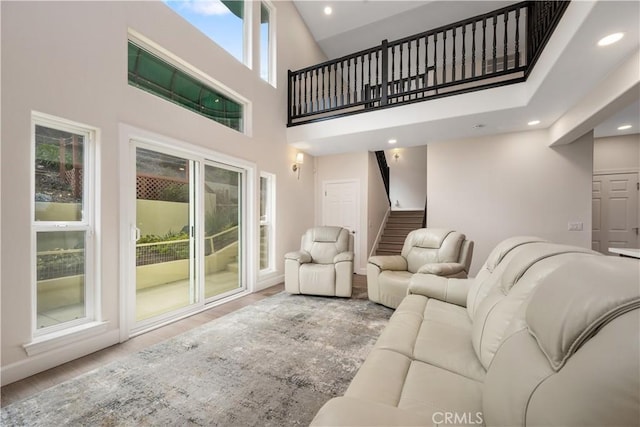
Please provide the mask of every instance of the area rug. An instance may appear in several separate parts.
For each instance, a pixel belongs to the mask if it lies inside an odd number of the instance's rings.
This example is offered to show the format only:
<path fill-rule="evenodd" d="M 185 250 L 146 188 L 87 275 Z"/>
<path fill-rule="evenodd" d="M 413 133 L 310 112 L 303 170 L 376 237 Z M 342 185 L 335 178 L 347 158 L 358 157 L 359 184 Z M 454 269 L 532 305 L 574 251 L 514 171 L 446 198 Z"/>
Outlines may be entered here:
<path fill-rule="evenodd" d="M 27 398 L 2 408 L 2 426 L 174 426 L 178 425 L 223 426 L 285 426 L 308 425 L 321 406 L 332 397 L 342 395 L 390 317 L 392 310 L 365 300 L 315 297 L 280 293 L 210 322 L 195 329 Z"/>

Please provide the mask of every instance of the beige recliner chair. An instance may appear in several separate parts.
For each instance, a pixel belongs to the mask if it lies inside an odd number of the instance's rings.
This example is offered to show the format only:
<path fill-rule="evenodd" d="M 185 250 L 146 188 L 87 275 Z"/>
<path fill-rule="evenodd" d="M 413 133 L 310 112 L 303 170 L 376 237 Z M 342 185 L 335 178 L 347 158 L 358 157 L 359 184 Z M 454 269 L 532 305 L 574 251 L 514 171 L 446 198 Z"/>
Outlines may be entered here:
<path fill-rule="evenodd" d="M 352 292 L 353 258 L 353 238 L 349 231 L 341 227 L 329 226 L 310 228 L 302 237 L 300 251 L 287 253 L 285 257 L 285 291 L 296 294 L 306 294 L 328 296 L 350 297 Z"/>
<path fill-rule="evenodd" d="M 464 234 L 452 230 L 426 228 L 415 230 L 409 233 L 402 248 L 401 255 L 383 256 L 375 256 L 368 258 L 367 277 L 368 296 L 370 300 L 395 309 L 407 294 L 410 280 L 415 273 L 426 273 L 451 278 L 466 278 L 470 267 L 473 250 L 473 242 L 466 239 Z"/>

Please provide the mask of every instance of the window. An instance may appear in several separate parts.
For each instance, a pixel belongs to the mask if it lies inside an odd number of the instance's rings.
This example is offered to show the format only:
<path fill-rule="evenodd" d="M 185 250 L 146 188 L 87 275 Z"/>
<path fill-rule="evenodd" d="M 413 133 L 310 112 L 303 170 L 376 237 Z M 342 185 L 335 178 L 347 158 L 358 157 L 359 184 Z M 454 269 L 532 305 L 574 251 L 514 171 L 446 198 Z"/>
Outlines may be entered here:
<path fill-rule="evenodd" d="M 95 190 L 94 173 L 94 156 L 95 130 L 56 118 L 34 113 L 32 122 L 33 156 L 33 195 L 32 236 L 34 303 L 34 336 L 55 332 L 95 320 L 96 315 L 95 296 L 97 292 L 97 274 L 95 270 L 94 225 L 94 194 Z"/>
<path fill-rule="evenodd" d="M 275 222 L 275 175 L 262 172 L 260 176 L 260 271 L 263 272 L 274 270 L 275 242 L 274 236 Z"/>
<path fill-rule="evenodd" d="M 165 0 L 166 5 L 220 46 L 226 50 L 241 62 L 245 63 L 248 57 L 245 39 L 245 2 L 241 0 Z"/>
<path fill-rule="evenodd" d="M 274 56 L 272 52 L 273 48 L 272 44 L 273 34 L 274 9 L 271 5 L 265 2 L 261 2 L 260 9 L 261 9 L 260 18 L 260 75 L 262 79 L 274 85 L 275 85 L 275 76 L 273 64 Z"/>
<path fill-rule="evenodd" d="M 128 78 L 129 84 L 156 95 L 224 125 L 238 131 L 243 131 L 243 105 L 233 100 L 169 63 L 129 40 L 128 49 Z"/>

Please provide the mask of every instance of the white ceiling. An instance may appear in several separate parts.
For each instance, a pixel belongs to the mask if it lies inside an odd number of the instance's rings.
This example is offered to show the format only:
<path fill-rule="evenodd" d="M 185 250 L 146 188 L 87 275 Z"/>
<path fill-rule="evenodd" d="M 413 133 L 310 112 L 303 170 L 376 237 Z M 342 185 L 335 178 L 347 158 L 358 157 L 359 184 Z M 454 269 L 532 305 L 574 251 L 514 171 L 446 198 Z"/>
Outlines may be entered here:
<path fill-rule="evenodd" d="M 548 61 L 548 70 L 541 72 L 543 57 L 528 82 L 502 88 L 501 95 L 505 99 L 500 106 L 491 97 L 495 89 L 424 102 L 382 111 L 326 121 L 321 123 L 293 127 L 288 130 L 289 142 L 310 154 L 321 155 L 350 151 L 387 149 L 386 139 L 403 135 L 396 146 L 413 146 L 438 141 L 501 133 L 531 130 L 525 123 L 535 118 L 543 121 L 537 128 L 547 128 L 573 107 L 588 93 L 640 49 L 640 2 L 604 1 L 595 3 L 574 0 L 555 34 L 556 56 L 552 61 Z M 377 45 L 384 38 L 393 40 L 483 13 L 516 2 L 452 1 L 382 1 L 370 0 L 338 1 L 294 0 L 297 8 L 328 57 L 332 58 Z M 597 137 L 640 132 L 637 96 L 634 105 L 625 108 L 594 129 Z M 403 109 L 408 115 L 421 109 L 426 112 L 424 122 L 384 127 L 382 122 L 396 110 Z M 369 129 L 348 131 L 341 134 L 330 129 L 346 128 L 339 122 L 350 123 L 362 122 L 363 116 L 370 116 L 373 121 Z M 626 32 L 621 42 L 606 48 L 595 46 L 601 37 L 617 31 Z M 467 109 L 468 113 L 462 113 L 470 99 L 477 103 L 493 104 L 493 108 Z M 327 4 L 335 11 L 328 18 L 321 11 Z M 621 132 L 616 129 L 623 122 L 633 125 L 631 129 Z M 441 114 L 446 104 L 452 112 L 449 116 Z M 478 130 L 473 126 L 479 123 L 486 125 Z M 534 74 L 544 75 L 536 80 Z M 310 127 L 307 132 L 300 128 Z"/>

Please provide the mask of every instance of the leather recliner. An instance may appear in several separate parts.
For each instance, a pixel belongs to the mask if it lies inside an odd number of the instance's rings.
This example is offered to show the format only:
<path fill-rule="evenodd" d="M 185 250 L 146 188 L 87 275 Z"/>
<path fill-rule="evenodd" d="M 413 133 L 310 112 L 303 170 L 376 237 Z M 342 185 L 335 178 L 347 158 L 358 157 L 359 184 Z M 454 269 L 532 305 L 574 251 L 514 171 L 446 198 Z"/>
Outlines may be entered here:
<path fill-rule="evenodd" d="M 347 229 L 334 226 L 323 226 L 308 229 L 301 238 L 301 247 L 299 251 L 287 253 L 285 257 L 285 291 L 295 294 L 304 294 L 328 296 L 350 297 L 352 293 L 353 259 L 353 237 Z"/>
<path fill-rule="evenodd" d="M 467 240 L 464 234 L 446 229 L 423 228 L 411 231 L 405 241 L 400 255 L 382 256 L 369 257 L 367 269 L 367 277 L 368 295 L 370 300 L 395 309 L 407 294 L 411 277 L 417 273 L 428 274 L 451 278 L 466 278 L 470 267 L 473 250 L 473 241 Z"/>

